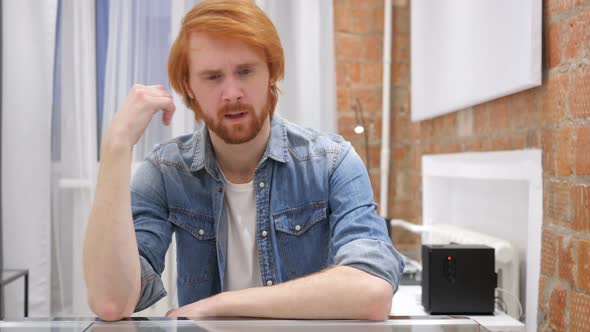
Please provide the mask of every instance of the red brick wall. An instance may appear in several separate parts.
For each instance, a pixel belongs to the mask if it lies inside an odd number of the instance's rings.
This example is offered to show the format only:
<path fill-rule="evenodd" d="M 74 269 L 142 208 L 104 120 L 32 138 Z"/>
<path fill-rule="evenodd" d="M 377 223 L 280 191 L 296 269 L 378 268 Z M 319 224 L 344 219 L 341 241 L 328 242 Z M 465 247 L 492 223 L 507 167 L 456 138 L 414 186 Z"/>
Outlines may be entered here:
<path fill-rule="evenodd" d="M 381 135 L 382 71 L 383 15 L 383 1 L 353 1 L 335 0 L 334 5 L 334 13 L 337 92 L 338 124 L 338 129 L 340 133 L 352 142 L 360 156 L 365 158 L 365 140 L 364 135 L 355 134 L 353 129 L 357 123 L 353 109 L 357 97 L 363 111 L 368 138 L 370 175 L 378 201 L 379 189 L 379 162 Z"/>
<path fill-rule="evenodd" d="M 543 7 L 543 86 L 415 124 L 410 121 L 409 30 L 409 0 L 395 0 L 392 65 L 391 146 L 389 205 L 389 217 L 404 219 L 421 224 L 421 155 L 428 154 L 537 148 L 543 151 L 544 214 L 543 219 L 542 252 L 538 321 L 540 330 L 590 331 L 590 227 L 590 0 L 545 0 Z M 363 137 L 353 133 L 354 115 L 352 106 L 355 98 L 359 97 L 370 125 L 371 179 L 379 202 L 379 164 L 381 113 L 381 87 L 383 20 L 383 0 L 334 0 L 339 127 L 340 133 L 353 142 L 360 155 L 364 158 Z M 417 253 L 418 239 L 407 234 L 400 234 L 394 240 L 400 250 Z"/>
<path fill-rule="evenodd" d="M 369 136 L 369 172 L 377 202 L 380 202 L 380 159 L 382 116 L 381 111 L 382 104 L 383 38 L 383 0 L 334 0 L 334 11 L 338 122 L 338 130 L 346 139 L 350 140 L 361 157 L 365 159 L 365 145 L 364 136 L 352 132 L 356 122 L 354 107 L 355 99 L 358 98 L 362 107 Z M 392 141 L 405 142 L 411 146 L 410 139 L 420 137 L 420 124 L 410 126 L 393 118 L 409 120 L 409 4 L 407 0 L 394 0 L 393 21 L 391 83 L 392 105 L 391 123 Z M 419 201 L 419 193 L 411 189 L 419 186 L 419 168 L 413 169 L 414 163 L 409 160 L 420 160 L 416 150 L 392 145 L 390 158 L 403 162 L 405 176 L 401 177 L 391 172 L 388 210 L 396 212 L 390 215 L 414 221 L 419 217 L 416 213 L 420 211 Z M 395 244 L 402 250 L 414 248 L 418 239 L 407 234 Z"/>

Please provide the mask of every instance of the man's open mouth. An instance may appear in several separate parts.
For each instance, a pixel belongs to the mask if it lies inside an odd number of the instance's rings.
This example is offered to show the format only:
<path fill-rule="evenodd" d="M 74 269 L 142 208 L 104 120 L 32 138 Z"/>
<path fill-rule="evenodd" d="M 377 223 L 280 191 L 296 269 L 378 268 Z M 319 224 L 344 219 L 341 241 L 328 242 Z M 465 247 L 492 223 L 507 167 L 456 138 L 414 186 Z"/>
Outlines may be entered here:
<path fill-rule="evenodd" d="M 241 112 L 237 113 L 229 113 L 224 115 L 224 117 L 232 119 L 236 119 L 241 117 L 247 114 L 245 113 L 247 112 Z"/>

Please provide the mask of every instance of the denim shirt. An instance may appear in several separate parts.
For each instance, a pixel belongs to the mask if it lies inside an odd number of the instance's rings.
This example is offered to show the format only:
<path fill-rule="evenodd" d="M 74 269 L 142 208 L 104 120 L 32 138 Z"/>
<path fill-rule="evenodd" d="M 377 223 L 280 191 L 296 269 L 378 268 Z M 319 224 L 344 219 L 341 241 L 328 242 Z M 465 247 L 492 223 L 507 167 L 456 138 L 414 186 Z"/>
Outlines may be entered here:
<path fill-rule="evenodd" d="M 271 122 L 271 131 L 267 148 L 254 173 L 253 184 L 256 197 L 256 243 L 263 287 L 284 282 L 316 272 L 333 265 L 346 265 L 365 271 L 389 282 L 396 291 L 404 264 L 399 254 L 392 245 L 383 219 L 377 215 L 371 186 L 365 166 L 350 144 L 337 135 L 322 134 L 312 129 L 301 128 L 275 114 Z M 165 255 L 174 233 L 177 247 L 177 286 L 179 307 L 224 291 L 224 276 L 227 257 L 227 228 L 224 205 L 224 181 L 215 159 L 207 128 L 203 127 L 192 135 L 181 136 L 159 144 L 135 172 L 131 185 L 131 206 L 141 265 L 141 294 L 135 311 L 143 310 L 167 295 L 160 277 L 164 269 Z"/>

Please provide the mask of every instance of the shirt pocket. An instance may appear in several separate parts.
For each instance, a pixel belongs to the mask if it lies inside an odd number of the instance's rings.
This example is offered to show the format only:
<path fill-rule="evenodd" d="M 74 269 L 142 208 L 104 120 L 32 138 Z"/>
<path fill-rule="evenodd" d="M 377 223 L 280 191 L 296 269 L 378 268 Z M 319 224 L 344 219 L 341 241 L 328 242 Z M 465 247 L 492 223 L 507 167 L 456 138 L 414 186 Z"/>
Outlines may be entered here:
<path fill-rule="evenodd" d="M 189 210 L 176 208 L 172 208 L 170 214 L 169 221 L 176 226 L 177 256 L 177 260 L 178 282 L 185 285 L 198 284 L 212 279 L 212 273 L 217 272 L 216 238 L 214 221 L 213 217 L 197 212 Z"/>
<path fill-rule="evenodd" d="M 319 271 L 328 265 L 328 252 L 330 239 L 329 232 L 329 224 L 327 221 L 327 206 L 325 201 L 316 201 L 298 207 L 287 209 L 273 215 L 273 219 L 279 250 L 282 265 L 289 279 L 291 279 Z"/>

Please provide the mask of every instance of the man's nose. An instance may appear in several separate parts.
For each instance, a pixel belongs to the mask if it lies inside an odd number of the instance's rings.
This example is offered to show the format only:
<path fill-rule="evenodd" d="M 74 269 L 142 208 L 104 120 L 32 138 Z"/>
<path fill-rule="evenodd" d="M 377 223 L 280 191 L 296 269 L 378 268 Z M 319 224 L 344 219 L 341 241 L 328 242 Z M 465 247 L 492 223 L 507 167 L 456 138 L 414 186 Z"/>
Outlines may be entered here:
<path fill-rule="evenodd" d="M 233 103 L 243 100 L 244 95 L 241 84 L 237 79 L 233 78 L 229 78 L 225 80 L 223 88 L 222 97 L 225 102 Z"/>

